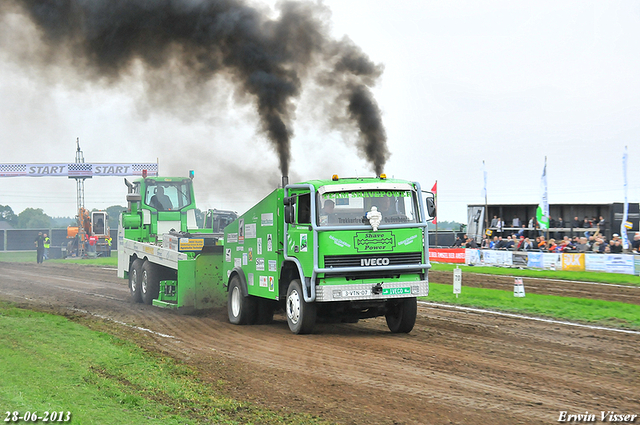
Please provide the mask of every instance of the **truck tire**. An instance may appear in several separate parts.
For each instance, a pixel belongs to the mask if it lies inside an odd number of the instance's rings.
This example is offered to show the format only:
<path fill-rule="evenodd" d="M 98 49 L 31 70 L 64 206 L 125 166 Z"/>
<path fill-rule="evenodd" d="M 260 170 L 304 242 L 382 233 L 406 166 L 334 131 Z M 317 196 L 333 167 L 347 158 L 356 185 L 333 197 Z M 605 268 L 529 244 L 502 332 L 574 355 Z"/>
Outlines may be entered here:
<path fill-rule="evenodd" d="M 159 276 L 160 271 L 156 265 L 147 260 L 143 262 L 140 280 L 141 293 L 143 302 L 148 305 L 151 305 L 154 299 L 158 298 L 159 292 L 159 285 L 160 281 Z"/>
<path fill-rule="evenodd" d="M 316 322 L 316 304 L 305 302 L 300 280 L 296 279 L 290 283 L 287 293 L 286 306 L 287 321 L 291 331 L 295 334 L 307 334 L 312 332 Z"/>
<path fill-rule="evenodd" d="M 257 312 L 257 300 L 251 296 L 244 296 L 241 286 L 240 278 L 235 274 L 231 279 L 228 292 L 228 315 L 230 323 L 238 325 L 251 325 L 255 324 Z"/>
<path fill-rule="evenodd" d="M 396 299 L 388 301 L 387 312 L 385 316 L 387 324 L 391 332 L 396 333 L 409 333 L 413 328 L 415 324 L 417 313 L 417 300 L 415 297 L 409 298 Z"/>
<path fill-rule="evenodd" d="M 135 259 L 132 263 L 129 272 L 129 287 L 131 295 L 132 300 L 136 303 L 141 303 L 142 301 L 141 290 L 140 286 L 141 282 L 141 270 L 143 262 L 141 259 Z"/>

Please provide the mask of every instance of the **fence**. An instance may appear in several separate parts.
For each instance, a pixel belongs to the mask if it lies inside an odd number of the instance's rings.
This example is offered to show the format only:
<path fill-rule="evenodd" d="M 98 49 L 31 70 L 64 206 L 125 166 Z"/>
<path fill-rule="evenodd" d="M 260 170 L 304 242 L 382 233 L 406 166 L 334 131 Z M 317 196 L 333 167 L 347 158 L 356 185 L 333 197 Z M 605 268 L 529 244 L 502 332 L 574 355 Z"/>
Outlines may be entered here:
<path fill-rule="evenodd" d="M 429 253 L 430 261 L 436 262 L 455 263 L 482 266 L 517 267 L 523 267 L 537 269 L 575 271 L 594 271 L 635 275 L 640 275 L 640 255 L 626 254 L 565 253 L 553 253 L 474 249 L 461 248 L 457 249 L 430 248 Z"/>
<path fill-rule="evenodd" d="M 39 232 L 46 233 L 51 240 L 51 247 L 49 250 L 50 258 L 61 258 L 61 247 L 66 246 L 68 241 L 67 236 L 67 229 L 51 229 L 43 228 L 41 229 L 6 229 L 0 230 L 0 251 L 16 251 L 35 250 L 34 242 Z M 117 250 L 117 230 L 110 230 L 110 234 L 112 239 L 112 251 Z"/>

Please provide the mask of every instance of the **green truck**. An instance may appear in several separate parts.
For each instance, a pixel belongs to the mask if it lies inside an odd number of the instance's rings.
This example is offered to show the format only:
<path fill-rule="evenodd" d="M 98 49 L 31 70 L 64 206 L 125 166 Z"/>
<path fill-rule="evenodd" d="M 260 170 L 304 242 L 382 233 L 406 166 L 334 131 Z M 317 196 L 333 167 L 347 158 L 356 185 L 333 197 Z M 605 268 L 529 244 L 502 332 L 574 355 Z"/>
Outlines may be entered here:
<path fill-rule="evenodd" d="M 283 177 L 283 184 L 238 218 L 225 217 L 224 236 L 190 226 L 189 211 L 196 208 L 190 179 L 144 179 L 129 187 L 129 209 L 122 214 L 119 238 L 119 276 L 129 279 L 133 300 L 187 312 L 226 304 L 230 322 L 239 325 L 264 324 L 272 322 L 275 311 L 284 310 L 291 332 L 298 334 L 311 333 L 317 322 L 355 322 L 364 318 L 385 316 L 389 329 L 394 333 L 410 332 L 414 326 L 417 312 L 417 297 L 428 295 L 428 221 L 436 215 L 433 194 L 425 195 L 417 182 L 387 178 L 383 175 L 373 178 L 338 178 L 290 184 Z M 180 210 L 163 211 L 154 207 L 153 197 L 160 183 L 170 189 L 173 197 L 187 195 Z M 181 188 L 174 191 L 172 184 Z"/>
<path fill-rule="evenodd" d="M 191 174 L 190 178 L 145 177 L 132 183 L 126 180 L 128 209 L 120 215 L 118 234 L 118 277 L 128 279 L 132 299 L 136 302 L 142 302 L 187 313 L 223 306 L 226 301 L 226 282 L 222 280 L 222 232 L 225 226 L 238 217 L 233 211 L 209 210 L 205 213 L 203 228 L 197 227 L 196 206 Z"/>

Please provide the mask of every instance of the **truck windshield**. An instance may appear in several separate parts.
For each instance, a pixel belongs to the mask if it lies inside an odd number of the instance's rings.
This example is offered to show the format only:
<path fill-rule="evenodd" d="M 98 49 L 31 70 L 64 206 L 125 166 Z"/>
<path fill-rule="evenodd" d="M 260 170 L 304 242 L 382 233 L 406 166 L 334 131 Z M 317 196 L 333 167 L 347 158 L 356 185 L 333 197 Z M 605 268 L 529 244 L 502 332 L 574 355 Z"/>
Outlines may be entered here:
<path fill-rule="evenodd" d="M 191 204 L 190 193 L 190 187 L 188 183 L 184 182 L 155 182 L 155 184 L 147 184 L 145 199 L 145 204 L 160 211 L 164 211 L 179 210 Z"/>
<path fill-rule="evenodd" d="M 364 191 L 336 192 L 325 192 L 318 196 L 318 210 L 317 224 L 321 226 L 343 226 L 369 224 L 365 216 L 375 206 L 382 215 L 382 224 L 417 223 L 419 219 L 417 211 L 415 194 L 409 190 L 366 190 Z"/>

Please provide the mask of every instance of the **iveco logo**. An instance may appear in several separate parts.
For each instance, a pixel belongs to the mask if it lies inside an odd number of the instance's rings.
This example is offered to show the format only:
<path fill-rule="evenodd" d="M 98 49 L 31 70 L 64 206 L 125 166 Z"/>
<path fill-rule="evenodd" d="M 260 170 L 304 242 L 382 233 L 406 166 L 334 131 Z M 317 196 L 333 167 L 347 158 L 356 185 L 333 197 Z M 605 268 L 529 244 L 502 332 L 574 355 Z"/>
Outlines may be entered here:
<path fill-rule="evenodd" d="M 364 258 L 366 259 L 361 259 L 361 266 L 372 266 L 387 265 L 391 264 L 389 258 Z"/>

